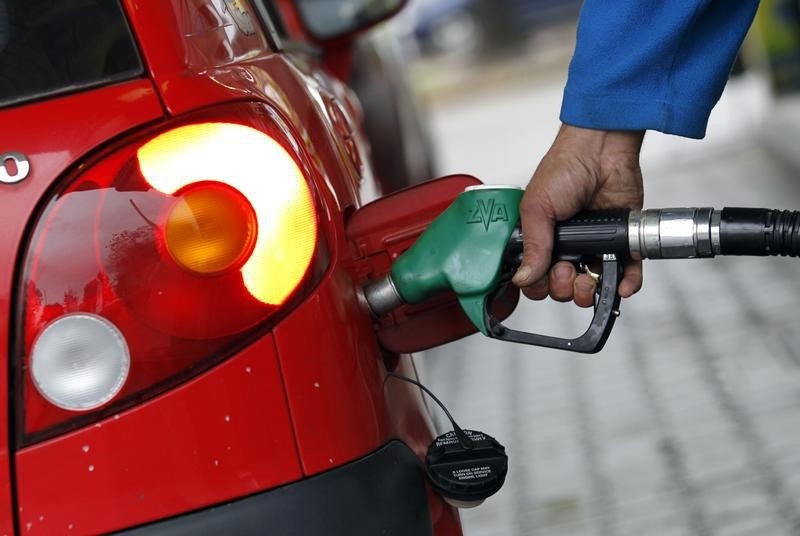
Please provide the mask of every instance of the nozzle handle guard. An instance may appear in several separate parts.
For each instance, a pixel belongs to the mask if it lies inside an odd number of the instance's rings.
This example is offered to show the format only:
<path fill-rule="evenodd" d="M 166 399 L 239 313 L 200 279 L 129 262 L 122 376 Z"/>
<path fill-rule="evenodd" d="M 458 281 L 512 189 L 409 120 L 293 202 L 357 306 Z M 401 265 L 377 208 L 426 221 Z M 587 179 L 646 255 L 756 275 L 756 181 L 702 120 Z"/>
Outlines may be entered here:
<path fill-rule="evenodd" d="M 486 303 L 484 311 L 484 321 L 488 328 L 488 336 L 499 340 L 583 353 L 597 353 L 602 349 L 610 334 L 616 319 L 619 315 L 619 308 L 621 299 L 617 291 L 622 274 L 622 267 L 615 254 L 604 254 L 603 259 L 603 265 L 598 296 L 595 302 L 594 315 L 590 325 L 584 334 L 574 339 L 569 339 L 542 335 L 510 329 L 495 318 L 492 313 L 492 302 L 495 294 L 490 295 Z"/>

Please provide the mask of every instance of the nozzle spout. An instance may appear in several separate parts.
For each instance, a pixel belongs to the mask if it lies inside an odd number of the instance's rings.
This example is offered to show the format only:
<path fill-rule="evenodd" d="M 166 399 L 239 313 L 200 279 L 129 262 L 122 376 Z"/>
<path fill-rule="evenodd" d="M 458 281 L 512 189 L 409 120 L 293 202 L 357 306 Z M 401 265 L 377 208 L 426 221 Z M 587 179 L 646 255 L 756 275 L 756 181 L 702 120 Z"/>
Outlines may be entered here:
<path fill-rule="evenodd" d="M 380 317 L 405 304 L 405 302 L 397 290 L 392 280 L 391 273 L 379 279 L 373 281 L 364 286 L 363 290 L 365 299 L 370 309 L 375 317 Z"/>

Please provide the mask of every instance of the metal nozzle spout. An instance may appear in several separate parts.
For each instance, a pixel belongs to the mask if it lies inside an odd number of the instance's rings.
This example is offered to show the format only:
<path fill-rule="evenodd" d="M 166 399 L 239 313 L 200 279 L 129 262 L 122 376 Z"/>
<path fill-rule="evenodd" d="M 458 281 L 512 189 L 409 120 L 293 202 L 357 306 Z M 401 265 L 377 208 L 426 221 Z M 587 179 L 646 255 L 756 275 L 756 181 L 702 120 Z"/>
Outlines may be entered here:
<path fill-rule="evenodd" d="M 405 304 L 405 300 L 401 297 L 394 284 L 389 273 L 385 276 L 369 283 L 363 288 L 364 296 L 370 309 L 375 317 L 379 317 Z"/>

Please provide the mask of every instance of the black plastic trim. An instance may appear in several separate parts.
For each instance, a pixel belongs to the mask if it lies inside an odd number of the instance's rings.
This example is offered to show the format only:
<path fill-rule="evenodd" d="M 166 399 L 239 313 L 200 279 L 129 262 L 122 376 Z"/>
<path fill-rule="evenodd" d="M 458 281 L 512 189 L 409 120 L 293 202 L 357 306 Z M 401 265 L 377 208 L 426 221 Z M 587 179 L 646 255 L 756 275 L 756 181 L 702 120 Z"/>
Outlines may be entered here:
<path fill-rule="evenodd" d="M 323 474 L 263 493 L 222 505 L 119 533 L 134 536 L 193 536 L 199 534 L 224 534 L 229 536 L 259 534 L 274 536 L 433 536 L 426 491 L 424 471 L 419 460 L 407 446 L 399 441 L 392 441 L 377 451 L 361 459 Z"/>
<path fill-rule="evenodd" d="M 255 8 L 256 13 L 269 44 L 274 52 L 281 52 L 284 48 L 283 41 L 287 34 L 285 29 L 285 25 L 279 12 L 271 1 L 260 0 L 256 0 L 252 3 Z"/>

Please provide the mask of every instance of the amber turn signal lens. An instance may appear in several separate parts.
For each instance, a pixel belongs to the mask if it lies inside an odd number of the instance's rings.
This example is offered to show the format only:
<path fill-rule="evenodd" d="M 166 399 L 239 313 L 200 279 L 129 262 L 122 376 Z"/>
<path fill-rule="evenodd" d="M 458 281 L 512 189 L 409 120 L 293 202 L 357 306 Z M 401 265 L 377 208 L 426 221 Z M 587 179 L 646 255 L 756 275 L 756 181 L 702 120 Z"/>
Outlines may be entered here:
<path fill-rule="evenodd" d="M 245 197 L 235 189 L 220 183 L 209 182 L 192 185 L 179 196 L 168 214 L 164 228 L 165 244 L 171 256 L 179 266 L 197 275 L 214 276 L 239 268 L 247 261 L 256 243 L 257 223 L 255 212 Z"/>

